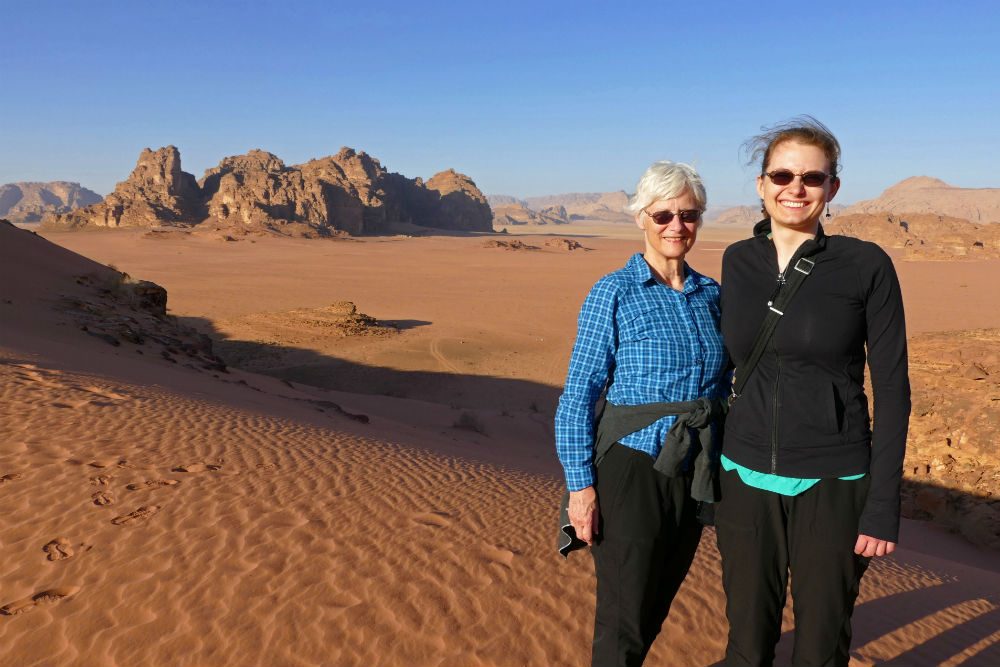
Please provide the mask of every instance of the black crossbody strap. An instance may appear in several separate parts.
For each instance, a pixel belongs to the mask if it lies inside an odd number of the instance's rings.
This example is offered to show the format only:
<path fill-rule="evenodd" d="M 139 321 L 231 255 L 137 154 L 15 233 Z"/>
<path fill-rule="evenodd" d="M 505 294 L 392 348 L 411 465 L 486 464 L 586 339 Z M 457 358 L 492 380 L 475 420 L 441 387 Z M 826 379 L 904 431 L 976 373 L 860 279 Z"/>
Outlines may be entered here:
<path fill-rule="evenodd" d="M 738 368 L 733 381 L 732 392 L 729 399 L 730 404 L 741 395 L 749 377 L 757 365 L 779 321 L 784 314 L 788 304 L 812 270 L 815 264 L 813 260 L 807 257 L 800 257 L 786 277 L 784 285 L 778 292 L 774 300 L 768 303 L 768 311 L 756 336 L 750 356 L 742 367 Z"/>

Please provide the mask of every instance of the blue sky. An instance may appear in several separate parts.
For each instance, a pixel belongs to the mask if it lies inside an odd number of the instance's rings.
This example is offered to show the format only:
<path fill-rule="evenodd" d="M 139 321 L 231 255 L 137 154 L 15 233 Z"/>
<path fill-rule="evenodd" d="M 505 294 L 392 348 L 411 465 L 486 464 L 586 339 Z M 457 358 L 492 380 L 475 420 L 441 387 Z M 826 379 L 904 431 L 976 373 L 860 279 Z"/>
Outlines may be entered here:
<path fill-rule="evenodd" d="M 753 203 L 753 170 L 742 164 L 739 146 L 763 125 L 810 112 L 832 128 L 844 146 L 842 202 L 868 198 L 909 175 L 931 175 L 962 187 L 1000 187 L 1000 9 L 987 2 L 690 3 L 518 2 L 357 3 L 243 1 L 3 2 L 3 39 L 0 47 L 0 183 L 22 180 L 72 180 L 105 194 L 126 177 L 143 147 L 178 146 L 184 169 L 198 176 L 226 156 L 264 147 L 291 164 L 334 153 L 344 145 L 367 151 L 393 171 L 424 178 L 450 166 L 469 174 L 485 192 L 528 196 L 555 193 L 631 189 L 642 170 L 656 158 L 693 162 L 703 174 L 712 204 Z"/>

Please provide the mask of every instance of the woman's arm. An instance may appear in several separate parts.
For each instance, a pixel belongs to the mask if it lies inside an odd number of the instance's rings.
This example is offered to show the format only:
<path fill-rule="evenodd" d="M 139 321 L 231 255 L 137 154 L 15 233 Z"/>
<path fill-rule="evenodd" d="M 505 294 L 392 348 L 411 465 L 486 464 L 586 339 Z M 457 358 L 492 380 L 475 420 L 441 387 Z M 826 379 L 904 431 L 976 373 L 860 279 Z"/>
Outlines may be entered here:
<path fill-rule="evenodd" d="M 594 473 L 592 465 L 595 404 L 605 387 L 614 365 L 615 331 L 615 314 L 618 289 L 609 277 L 598 281 L 585 300 L 579 316 L 577 336 L 570 360 L 564 391 L 560 398 L 555 417 L 555 434 L 557 453 L 564 468 L 567 486 L 570 492 L 579 491 L 594 484 Z"/>
<path fill-rule="evenodd" d="M 866 315 L 868 362 L 871 379 L 874 407 L 870 473 L 871 483 L 867 501 L 860 520 L 857 550 L 865 555 L 881 555 L 879 551 L 891 552 L 891 548 L 898 540 L 901 482 L 910 407 L 906 333 L 901 290 L 891 259 L 880 248 L 873 248 L 871 254 L 865 261 L 869 269 L 862 274 L 870 276 L 867 286 Z"/>

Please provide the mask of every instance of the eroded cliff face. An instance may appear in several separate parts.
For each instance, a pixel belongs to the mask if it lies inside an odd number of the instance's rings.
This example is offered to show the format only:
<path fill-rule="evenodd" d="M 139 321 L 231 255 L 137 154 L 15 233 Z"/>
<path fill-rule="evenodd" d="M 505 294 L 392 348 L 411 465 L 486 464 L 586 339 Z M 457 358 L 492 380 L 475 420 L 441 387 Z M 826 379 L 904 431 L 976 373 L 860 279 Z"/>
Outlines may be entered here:
<path fill-rule="evenodd" d="M 376 234 L 389 232 L 394 222 L 456 230 L 492 231 L 492 216 L 486 200 L 470 178 L 453 170 L 441 172 L 426 182 L 387 171 L 375 157 L 343 147 L 338 154 L 287 167 L 280 158 L 261 149 L 223 159 L 217 166 L 206 171 L 200 183 L 180 168 L 180 154 L 173 146 L 154 151 L 144 150 L 133 173 L 102 203 L 67 214 L 46 216 L 45 224 L 58 227 L 181 226 L 204 225 L 213 229 L 239 231 L 267 231 L 300 236 L 323 236 L 335 234 Z"/>

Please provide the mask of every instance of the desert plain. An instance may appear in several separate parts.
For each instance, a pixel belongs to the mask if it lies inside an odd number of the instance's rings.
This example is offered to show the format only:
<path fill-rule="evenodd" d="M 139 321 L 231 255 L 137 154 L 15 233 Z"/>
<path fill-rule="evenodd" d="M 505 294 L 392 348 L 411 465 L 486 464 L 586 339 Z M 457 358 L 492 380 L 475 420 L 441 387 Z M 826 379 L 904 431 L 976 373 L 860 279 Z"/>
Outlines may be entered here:
<path fill-rule="evenodd" d="M 39 232 L 0 223 L 0 501 L 0 665 L 285 665 L 552 666 L 588 663 L 594 604 L 593 565 L 585 552 L 563 560 L 554 549 L 561 480 L 551 424 L 573 341 L 578 308 L 591 284 L 641 249 L 639 230 L 622 224 L 578 221 L 553 227 L 510 228 L 508 234 L 387 235 L 329 239 L 241 238 L 136 229 Z M 1000 397 L 1000 259 L 923 260 L 894 253 L 906 305 L 914 396 L 900 549 L 871 565 L 855 612 L 852 665 L 1000 665 L 1000 452 L 996 451 Z M 709 666 L 722 657 L 727 629 L 714 533 L 706 529 L 696 560 L 647 664 Z M 738 226 L 705 226 L 688 261 L 701 272 L 718 278 L 723 249 L 750 229 Z M 133 287 L 142 279 L 167 289 L 169 317 L 159 313 Z M 777 664 L 789 664 L 793 624 L 788 606 Z"/>

